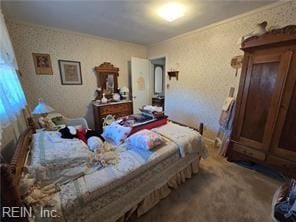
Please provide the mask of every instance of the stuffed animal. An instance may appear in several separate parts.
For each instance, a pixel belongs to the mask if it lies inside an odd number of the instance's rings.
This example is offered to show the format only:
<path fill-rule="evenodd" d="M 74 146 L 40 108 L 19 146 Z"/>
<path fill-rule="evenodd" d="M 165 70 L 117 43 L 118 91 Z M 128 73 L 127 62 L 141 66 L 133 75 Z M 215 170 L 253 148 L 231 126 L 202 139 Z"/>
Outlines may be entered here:
<path fill-rule="evenodd" d="M 119 155 L 116 149 L 116 147 L 112 146 L 110 143 L 106 142 L 104 142 L 102 147 L 101 148 L 96 150 L 95 155 L 96 159 L 100 161 L 104 167 L 105 166 L 110 164 L 114 165 L 118 163 L 119 159 Z"/>
<path fill-rule="evenodd" d="M 239 38 L 239 40 L 237 42 L 238 46 L 239 45 L 245 40 L 253 36 L 260 36 L 267 32 L 268 31 L 270 31 L 270 27 L 268 30 L 267 25 L 269 24 L 265 21 L 262 22 L 255 25 L 257 26 L 255 26 L 253 31 Z"/>
<path fill-rule="evenodd" d="M 41 188 L 37 183 L 36 185 L 36 180 L 33 178 L 28 174 L 26 174 L 22 179 L 20 183 L 20 193 L 23 198 L 28 205 L 34 204 L 38 204 L 42 206 L 54 206 L 55 202 L 56 201 L 51 200 L 50 196 L 54 193 L 58 191 L 55 185 L 53 184 L 48 185 Z"/>
<path fill-rule="evenodd" d="M 38 185 L 31 188 L 31 192 L 28 193 L 24 199 L 25 200 L 27 204 L 31 205 L 32 204 L 38 204 L 42 206 L 54 206 L 54 204 L 56 204 L 54 200 L 50 199 L 52 194 L 57 192 L 57 190 L 54 184 L 51 184 L 39 189 Z"/>
<path fill-rule="evenodd" d="M 22 179 L 20 182 L 19 189 L 20 195 L 23 196 L 27 194 L 31 191 L 31 189 L 34 185 L 36 181 L 33 177 L 32 179 L 29 174 L 26 174 Z"/>

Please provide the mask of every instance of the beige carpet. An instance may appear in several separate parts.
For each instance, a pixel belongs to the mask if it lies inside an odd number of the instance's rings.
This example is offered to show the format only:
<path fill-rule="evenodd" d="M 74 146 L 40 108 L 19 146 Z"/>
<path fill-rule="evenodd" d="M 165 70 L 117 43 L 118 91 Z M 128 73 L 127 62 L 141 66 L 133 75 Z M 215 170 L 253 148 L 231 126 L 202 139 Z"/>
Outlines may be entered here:
<path fill-rule="evenodd" d="M 216 150 L 210 148 L 210 157 L 206 160 L 202 160 L 200 172 L 176 190 L 173 191 L 167 198 L 163 200 L 146 214 L 139 218 L 138 221 L 145 222 L 185 222 L 189 221 L 196 222 L 271 222 L 271 205 L 273 194 L 280 185 L 280 182 L 255 171 L 247 169 L 236 164 L 227 162 L 226 160 L 216 155 Z"/>

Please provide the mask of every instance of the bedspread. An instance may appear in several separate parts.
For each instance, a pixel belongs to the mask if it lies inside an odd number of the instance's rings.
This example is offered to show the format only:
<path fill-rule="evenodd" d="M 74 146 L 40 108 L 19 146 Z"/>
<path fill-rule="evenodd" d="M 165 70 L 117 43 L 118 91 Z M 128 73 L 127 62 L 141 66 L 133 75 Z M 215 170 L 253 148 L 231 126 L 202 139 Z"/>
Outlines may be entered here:
<path fill-rule="evenodd" d="M 207 153 L 200 135 L 194 131 L 188 128 L 170 125 L 169 127 L 163 126 L 154 130 L 164 136 L 167 140 L 166 145 L 150 151 L 148 157 L 135 149 L 126 149 L 125 143 L 118 147 L 119 153 L 119 162 L 115 165 L 110 165 L 99 169 L 89 174 L 84 175 L 65 184 L 61 184 L 59 192 L 52 194 L 51 199 L 56 202 L 55 206 L 47 208 L 57 210 L 59 215 L 58 221 L 82 221 L 100 218 L 100 221 L 108 220 L 118 214 L 123 213 L 131 205 L 138 201 L 153 190 L 162 186 L 179 170 L 184 168 L 193 161 L 197 160 L 201 157 L 205 158 Z M 132 197 L 131 202 L 125 202 Z M 39 220 L 44 222 L 44 217 Z M 38 211 L 38 206 L 34 209 Z M 39 218 L 35 218 L 37 222 Z M 114 208 L 115 205 L 119 208 Z"/>
<path fill-rule="evenodd" d="M 205 149 L 204 141 L 200 138 L 203 137 L 196 131 L 188 127 L 181 126 L 173 123 L 172 122 L 168 122 L 167 124 L 161 127 L 151 130 L 175 142 L 179 148 L 180 154 L 183 158 L 188 154 L 196 153 L 201 152 L 201 156 L 205 159 L 208 156 L 207 149 Z"/>
<path fill-rule="evenodd" d="M 87 145 L 79 139 L 62 139 L 58 132 L 50 131 L 42 131 L 33 135 L 33 139 L 32 148 L 30 155 L 29 161 L 26 166 L 30 174 L 36 178 L 36 180 L 42 184 L 57 183 L 59 182 L 62 183 L 69 179 L 77 177 L 77 176 L 85 173 L 90 170 L 86 166 L 88 162 L 88 158 L 91 152 L 88 149 Z"/>

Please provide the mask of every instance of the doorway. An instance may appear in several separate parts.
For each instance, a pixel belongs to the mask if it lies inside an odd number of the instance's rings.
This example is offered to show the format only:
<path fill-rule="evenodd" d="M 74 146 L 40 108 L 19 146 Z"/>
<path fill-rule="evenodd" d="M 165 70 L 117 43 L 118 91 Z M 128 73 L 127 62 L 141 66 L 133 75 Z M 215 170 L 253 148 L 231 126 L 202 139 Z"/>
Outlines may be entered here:
<path fill-rule="evenodd" d="M 152 105 L 160 107 L 164 110 L 165 106 L 165 89 L 164 91 L 165 81 L 166 58 L 163 55 L 163 57 L 147 59 L 140 58 L 134 57 L 131 58 L 131 71 L 130 69 L 131 76 L 130 80 L 131 80 L 132 95 L 133 107 L 133 112 L 138 113 L 140 108 L 141 108 L 145 105 Z"/>
<path fill-rule="evenodd" d="M 156 58 L 150 59 L 150 61 L 152 65 L 152 72 L 150 72 L 152 75 L 151 81 L 152 85 L 151 96 L 152 100 L 151 102 L 153 106 L 158 106 L 163 108 L 163 112 L 165 109 L 165 78 L 166 62 L 166 58 L 164 57 L 159 57 L 161 58 Z"/>

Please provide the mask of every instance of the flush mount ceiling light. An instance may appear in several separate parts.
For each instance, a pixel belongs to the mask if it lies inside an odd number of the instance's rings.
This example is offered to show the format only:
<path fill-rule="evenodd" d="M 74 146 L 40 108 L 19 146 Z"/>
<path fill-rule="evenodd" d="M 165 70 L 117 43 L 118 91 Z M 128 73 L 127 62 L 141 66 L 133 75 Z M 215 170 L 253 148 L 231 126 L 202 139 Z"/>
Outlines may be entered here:
<path fill-rule="evenodd" d="M 179 3 L 168 3 L 164 5 L 158 10 L 158 15 L 167 21 L 172 22 L 181 17 L 184 16 L 185 12 L 185 6 Z"/>

